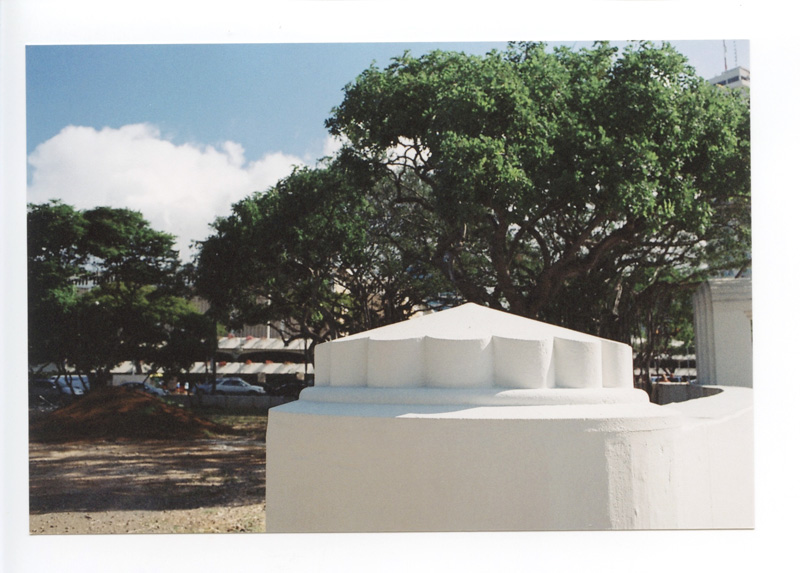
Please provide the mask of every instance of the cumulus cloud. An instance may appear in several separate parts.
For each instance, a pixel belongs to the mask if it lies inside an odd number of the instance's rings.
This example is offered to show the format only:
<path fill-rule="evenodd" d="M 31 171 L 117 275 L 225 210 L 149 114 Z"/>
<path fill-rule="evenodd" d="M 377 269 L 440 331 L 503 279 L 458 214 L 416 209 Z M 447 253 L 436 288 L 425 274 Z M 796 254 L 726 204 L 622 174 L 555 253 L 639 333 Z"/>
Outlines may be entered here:
<path fill-rule="evenodd" d="M 387 157 L 390 168 L 396 171 L 417 166 L 422 166 L 430 157 L 430 150 L 426 147 L 421 145 L 417 145 L 414 140 L 404 137 L 400 137 L 397 144 L 393 147 L 386 150 Z"/>
<path fill-rule="evenodd" d="M 340 150 L 347 142 L 346 138 L 338 136 L 328 135 L 323 145 L 323 157 L 332 157 L 336 155 Z"/>
<path fill-rule="evenodd" d="M 28 192 L 28 202 L 42 203 L 56 198 L 79 209 L 101 206 L 124 207 L 140 211 L 155 229 L 169 232 L 177 237 L 177 246 L 186 261 L 191 254 L 189 242 L 206 238 L 210 233 L 209 225 L 216 217 L 228 214 L 232 204 L 258 190 L 265 190 L 290 173 L 294 166 L 305 164 L 300 158 L 280 153 L 268 154 L 255 161 L 246 162 L 243 146 L 235 142 L 227 141 L 218 146 L 190 144 L 177 145 L 162 135 L 157 127 L 149 124 L 136 124 L 115 128 L 65 127 L 59 134 L 39 145 L 28 158 L 32 171 Z"/>

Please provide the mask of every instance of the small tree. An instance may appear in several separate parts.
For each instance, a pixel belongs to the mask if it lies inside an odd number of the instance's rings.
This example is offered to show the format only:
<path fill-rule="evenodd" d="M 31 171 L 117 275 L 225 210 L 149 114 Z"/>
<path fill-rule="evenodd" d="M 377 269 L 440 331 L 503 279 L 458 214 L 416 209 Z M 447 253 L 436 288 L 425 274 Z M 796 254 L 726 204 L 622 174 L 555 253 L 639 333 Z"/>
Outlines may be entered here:
<path fill-rule="evenodd" d="M 257 193 L 234 205 L 230 216 L 214 222 L 215 234 L 202 242 L 197 264 L 197 290 L 212 304 L 212 312 L 233 326 L 249 323 L 283 323 L 285 339 L 308 338 L 314 343 L 404 319 L 413 314 L 427 297 L 436 293 L 439 286 L 430 270 L 419 267 L 426 260 L 412 254 L 409 248 L 413 237 L 401 238 L 396 231 L 411 221 L 403 219 L 401 208 L 387 197 L 388 188 L 378 189 L 368 172 L 340 160 L 317 169 L 299 169 L 266 192 Z"/>
<path fill-rule="evenodd" d="M 28 205 L 29 359 L 30 363 L 55 362 L 64 373 L 70 364 L 85 372 L 95 371 L 101 379 L 108 378 L 111 368 L 123 361 L 132 360 L 141 371 L 141 363 L 166 363 L 170 333 L 195 313 L 184 297 L 188 293 L 171 235 L 153 230 L 140 213 L 126 209 L 100 207 L 81 212 L 56 201 L 40 205 Z M 93 286 L 86 294 L 78 295 L 76 283 L 87 280 Z"/>
<path fill-rule="evenodd" d="M 153 364 L 163 368 L 166 376 L 178 376 L 181 372 L 189 370 L 194 362 L 206 362 L 212 359 L 217 348 L 218 333 L 217 324 L 210 316 L 198 313 L 189 308 L 178 316 L 166 333 L 164 345 L 159 348 L 153 360 Z"/>

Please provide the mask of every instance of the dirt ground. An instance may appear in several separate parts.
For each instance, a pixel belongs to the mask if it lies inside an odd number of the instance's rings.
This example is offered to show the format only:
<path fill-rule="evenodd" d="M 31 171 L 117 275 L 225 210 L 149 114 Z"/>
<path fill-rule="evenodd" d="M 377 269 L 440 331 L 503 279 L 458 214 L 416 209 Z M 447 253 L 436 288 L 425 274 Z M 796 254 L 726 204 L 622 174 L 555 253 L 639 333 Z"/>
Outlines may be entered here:
<path fill-rule="evenodd" d="M 265 457 L 266 414 L 246 416 L 197 416 L 193 413 L 162 409 L 156 398 L 142 397 L 122 396 L 93 405 L 86 397 L 85 402 L 31 417 L 31 439 L 29 449 L 30 490 L 30 534 L 203 533 L 265 532 Z M 120 399 L 128 418 L 124 424 L 113 424 L 113 414 L 107 421 L 116 431 L 123 426 L 129 435 L 114 435 L 97 427 L 95 431 L 69 432 L 69 421 L 83 419 L 90 409 L 97 420 L 110 410 L 118 409 Z M 171 417 L 170 423 L 176 437 L 161 440 L 145 437 L 150 431 L 133 432 L 137 410 L 143 412 L 141 424 L 152 428 L 154 407 L 160 419 Z M 181 431 L 182 426 L 202 429 L 198 432 Z M 56 426 L 62 429 L 56 438 L 51 430 Z"/>

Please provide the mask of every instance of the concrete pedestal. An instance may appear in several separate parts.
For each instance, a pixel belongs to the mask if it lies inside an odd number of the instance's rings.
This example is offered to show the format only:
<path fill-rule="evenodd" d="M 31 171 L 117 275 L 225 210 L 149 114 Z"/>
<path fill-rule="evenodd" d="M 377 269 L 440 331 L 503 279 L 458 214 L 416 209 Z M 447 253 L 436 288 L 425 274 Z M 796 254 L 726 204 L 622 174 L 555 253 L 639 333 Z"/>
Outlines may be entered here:
<path fill-rule="evenodd" d="M 271 409 L 268 425 L 266 519 L 269 532 L 487 531 L 717 528 L 750 528 L 753 523 L 752 435 L 752 391 L 735 387 L 708 397 L 667 406 L 652 405 L 643 391 L 633 389 L 629 347 L 533 322 L 484 309 L 469 305 L 437 315 L 318 346 L 316 367 L 322 386 L 304 389 L 298 401 Z"/>
<path fill-rule="evenodd" d="M 753 524 L 752 430 L 751 393 L 742 389 L 728 389 L 720 394 L 663 408 L 649 403 L 533 406 L 457 407 L 340 404 L 302 400 L 271 410 L 267 448 L 267 530 L 273 532 L 484 531 L 542 530 L 752 528 Z"/>

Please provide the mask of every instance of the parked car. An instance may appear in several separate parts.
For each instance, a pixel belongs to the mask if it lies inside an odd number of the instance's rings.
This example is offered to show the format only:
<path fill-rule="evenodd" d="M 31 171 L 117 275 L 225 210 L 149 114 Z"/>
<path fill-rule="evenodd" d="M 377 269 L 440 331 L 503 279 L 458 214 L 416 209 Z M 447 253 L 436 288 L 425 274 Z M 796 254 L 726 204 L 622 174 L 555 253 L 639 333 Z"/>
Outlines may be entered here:
<path fill-rule="evenodd" d="M 88 377 L 84 375 L 60 375 L 58 376 L 53 376 L 49 378 L 57 387 L 60 393 L 66 395 L 81 396 L 87 393 L 90 388 Z"/>
<path fill-rule="evenodd" d="M 265 395 L 266 391 L 261 387 L 249 384 L 240 378 L 222 378 L 217 380 L 216 385 L 216 393 L 227 395 Z M 197 384 L 194 391 L 199 394 L 208 394 L 212 393 L 212 383 L 206 383 L 204 384 Z"/>
<path fill-rule="evenodd" d="M 121 387 L 126 389 L 133 390 L 137 390 L 142 391 L 155 396 L 167 396 L 170 394 L 165 390 L 143 382 L 127 382 L 122 384 L 121 383 Z"/>
<path fill-rule="evenodd" d="M 40 397 L 48 401 L 57 400 L 61 394 L 59 389 L 54 380 L 47 378 L 38 378 L 30 381 L 29 384 L 29 396 L 34 397 Z"/>

